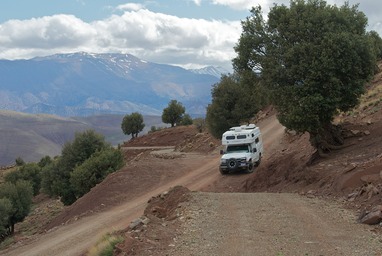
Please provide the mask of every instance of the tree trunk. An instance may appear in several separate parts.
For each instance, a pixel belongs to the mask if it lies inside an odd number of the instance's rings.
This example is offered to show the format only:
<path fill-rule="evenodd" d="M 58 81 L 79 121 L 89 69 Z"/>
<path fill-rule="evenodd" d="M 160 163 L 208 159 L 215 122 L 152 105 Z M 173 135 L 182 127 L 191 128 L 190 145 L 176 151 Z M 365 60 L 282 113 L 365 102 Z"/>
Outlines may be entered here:
<path fill-rule="evenodd" d="M 342 130 L 341 126 L 337 125 L 334 125 L 330 123 L 330 124 L 326 125 L 321 129 L 317 132 L 311 132 L 310 135 L 310 141 L 311 145 L 317 149 L 317 153 L 322 157 L 327 157 L 329 153 L 333 150 L 335 150 L 343 148 L 344 140 L 342 134 Z"/>

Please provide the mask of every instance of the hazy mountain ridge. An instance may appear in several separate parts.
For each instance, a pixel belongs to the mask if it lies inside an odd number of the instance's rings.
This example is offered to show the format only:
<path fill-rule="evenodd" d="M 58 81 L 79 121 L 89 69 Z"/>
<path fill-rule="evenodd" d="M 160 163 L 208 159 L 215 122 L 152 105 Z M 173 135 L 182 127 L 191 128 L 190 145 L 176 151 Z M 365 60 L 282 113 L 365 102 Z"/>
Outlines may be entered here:
<path fill-rule="evenodd" d="M 0 166 L 8 165 L 14 163 L 17 157 L 21 157 L 27 162 L 40 160 L 44 156 L 48 155 L 52 157 L 61 154 L 62 145 L 73 139 L 76 132 L 81 132 L 88 129 L 92 129 L 99 133 L 104 135 L 106 140 L 114 145 L 122 143 L 130 138 L 122 133 L 121 126 L 123 115 L 101 115 L 85 117 L 62 117 L 44 114 L 30 114 L 0 110 Z M 140 134 L 146 133 L 153 126 L 159 127 L 164 125 L 161 120 L 161 116 L 144 116 L 145 128 Z"/>
<path fill-rule="evenodd" d="M 79 116 L 99 114 L 124 114 L 136 111 L 151 115 L 160 115 L 171 99 L 179 100 L 185 105 L 188 113 L 193 114 L 204 114 L 206 106 L 210 103 L 211 97 L 210 93 L 212 85 L 219 81 L 219 77 L 209 74 L 199 73 L 174 66 L 146 62 L 128 54 L 93 54 L 81 52 L 70 54 L 58 54 L 46 57 L 40 57 L 27 60 L 0 60 L 0 109 L 7 109 L 21 112 L 34 113 L 46 113 L 67 116 Z"/>

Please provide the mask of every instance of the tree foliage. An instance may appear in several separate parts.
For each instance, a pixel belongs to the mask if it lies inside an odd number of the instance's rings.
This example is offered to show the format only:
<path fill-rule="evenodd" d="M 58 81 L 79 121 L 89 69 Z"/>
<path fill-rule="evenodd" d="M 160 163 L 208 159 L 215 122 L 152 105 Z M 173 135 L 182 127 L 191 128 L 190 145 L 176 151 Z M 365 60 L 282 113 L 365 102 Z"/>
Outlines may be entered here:
<path fill-rule="evenodd" d="M 36 195 L 39 193 L 41 185 L 41 168 L 38 164 L 34 163 L 30 163 L 20 166 L 17 170 L 7 173 L 4 178 L 6 182 L 10 182 L 15 184 L 15 183 L 20 180 L 30 181 L 33 188 L 33 194 Z"/>
<path fill-rule="evenodd" d="M 121 168 L 124 164 L 123 155 L 121 151 L 117 149 L 112 148 L 108 148 L 101 151 L 95 152 L 91 157 L 86 160 L 80 165 L 75 168 L 71 174 L 70 181 L 75 193 L 77 199 L 90 191 L 90 189 L 99 183 L 109 174 Z"/>
<path fill-rule="evenodd" d="M 38 165 L 42 168 L 51 163 L 52 161 L 51 157 L 50 156 L 46 156 L 42 158 L 41 158 L 39 162 L 38 161 Z"/>
<path fill-rule="evenodd" d="M 0 199 L 2 199 L 2 205 L 3 211 L 8 212 L 8 222 L 9 226 L 4 227 L 10 232 L 8 233 L 13 234 L 14 230 L 14 225 L 18 222 L 22 222 L 29 213 L 32 203 L 33 191 L 32 186 L 29 181 L 19 180 L 15 184 L 7 182 L 0 185 Z M 13 206 L 9 210 L 9 202 Z"/>
<path fill-rule="evenodd" d="M 134 138 L 138 136 L 139 132 L 141 132 L 145 126 L 144 122 L 143 121 L 143 117 L 140 113 L 136 112 L 133 113 L 129 115 L 125 115 L 122 122 L 121 126 L 122 132 L 123 130 L 124 134 L 129 135 L 131 134 L 132 138 Z"/>
<path fill-rule="evenodd" d="M 371 44 L 373 47 L 374 55 L 376 56 L 377 60 L 381 60 L 382 58 L 382 39 L 376 31 L 371 31 L 367 34 L 369 37 L 369 41 L 370 39 Z"/>
<path fill-rule="evenodd" d="M 181 122 L 184 114 L 185 112 L 185 108 L 181 103 L 176 100 L 171 100 L 168 105 L 168 107 L 163 110 L 162 117 L 162 121 L 165 123 L 171 124 L 171 127 L 173 127 Z"/>
<path fill-rule="evenodd" d="M 236 126 L 243 122 L 249 122 L 250 118 L 254 116 L 261 106 L 260 101 L 257 101 L 255 95 L 256 87 L 253 83 L 257 80 L 255 76 L 250 83 L 243 83 L 234 75 L 225 75 L 221 77 L 220 82 L 214 85 L 212 89 L 212 103 L 207 108 L 206 123 L 212 135 L 217 138 L 221 138 L 221 136 L 225 131 L 231 127 Z M 259 99 L 262 95 L 258 95 Z"/>
<path fill-rule="evenodd" d="M 234 67 L 237 72 L 249 72 L 258 73 L 263 84 L 267 85 L 271 93 L 272 101 L 278 112 L 278 119 L 285 127 L 301 132 L 309 132 L 311 136 L 311 143 L 322 152 L 330 149 L 330 145 L 341 144 L 342 140 L 337 130 L 332 127 L 331 122 L 338 110 L 347 111 L 357 104 L 360 96 L 364 91 L 364 83 L 371 77 L 375 63 L 375 55 L 365 30 L 367 19 L 363 13 L 357 10 L 358 6 L 351 6 L 347 3 L 340 7 L 328 5 L 324 0 L 295 0 L 290 2 L 290 7 L 283 5 L 274 5 L 269 12 L 267 22 L 263 19 L 261 7 L 251 9 L 252 15 L 242 22 L 243 32 L 235 49 L 238 55 L 233 61 Z"/>
<path fill-rule="evenodd" d="M 0 241 L 5 237 L 10 234 L 11 229 L 10 231 L 11 225 L 10 218 L 12 211 L 12 205 L 11 201 L 7 198 L 3 197 L 5 198 L 0 198 Z"/>
<path fill-rule="evenodd" d="M 189 114 L 185 113 L 182 118 L 180 122 L 180 125 L 187 126 L 187 125 L 191 125 L 193 124 L 193 120 Z"/>
<path fill-rule="evenodd" d="M 25 162 L 21 157 L 17 157 L 15 160 L 16 167 L 17 166 L 21 166 L 25 164 Z"/>
<path fill-rule="evenodd" d="M 76 133 L 75 137 L 73 142 L 66 143 L 63 148 L 61 157 L 60 157 L 55 161 L 49 164 L 43 168 L 42 177 L 42 185 L 45 192 L 52 196 L 60 196 L 63 203 L 67 205 L 73 203 L 76 199 L 75 191 L 70 181 L 70 175 L 76 166 L 79 166 L 89 158 L 96 152 L 111 147 L 107 142 L 106 144 L 104 137 L 92 130 L 88 130 L 81 133 Z"/>
<path fill-rule="evenodd" d="M 73 169 L 77 165 L 81 164 L 87 159 L 94 153 L 105 148 L 110 146 L 105 140 L 104 136 L 95 132 L 94 130 L 87 130 L 81 133 L 76 133 L 73 142 L 69 142 L 64 145 L 62 152 L 62 164 L 68 169 Z"/>
<path fill-rule="evenodd" d="M 60 161 L 58 157 L 56 160 L 57 161 L 53 161 L 42 168 L 41 175 L 41 188 L 44 193 L 52 197 L 58 195 L 58 192 L 56 188 L 55 190 L 55 183 L 58 182 L 59 177 L 60 177 L 58 173 L 59 169 L 58 165 Z"/>

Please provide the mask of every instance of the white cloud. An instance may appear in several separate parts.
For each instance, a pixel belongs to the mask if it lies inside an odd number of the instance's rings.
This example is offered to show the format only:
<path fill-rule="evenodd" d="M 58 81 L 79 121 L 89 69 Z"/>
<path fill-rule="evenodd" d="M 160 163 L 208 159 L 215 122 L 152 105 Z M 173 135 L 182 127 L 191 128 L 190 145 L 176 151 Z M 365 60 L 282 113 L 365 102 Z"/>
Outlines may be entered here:
<path fill-rule="evenodd" d="M 119 52 L 130 53 L 144 59 L 151 61 L 191 67 L 196 67 L 208 65 L 220 65 L 229 68 L 234 54 L 233 47 L 241 34 L 241 26 L 239 21 L 235 22 L 212 20 L 181 18 L 175 16 L 152 12 L 146 9 L 140 9 L 136 11 L 126 11 L 121 15 L 113 15 L 107 19 L 87 23 L 71 15 L 57 15 L 27 20 L 10 20 L 0 25 L 0 58 L 12 59 L 17 58 L 26 58 L 56 53 L 81 51 L 98 52 Z"/>
<path fill-rule="evenodd" d="M 198 6 L 202 5 L 201 4 L 201 0 L 193 0 L 194 3 Z"/>
<path fill-rule="evenodd" d="M 254 6 L 256 6 L 261 5 L 262 9 L 268 11 L 269 7 L 272 3 L 271 1 L 265 0 L 212 0 L 212 3 L 218 5 L 222 5 L 227 6 L 233 9 L 238 10 L 249 10 Z"/>
<path fill-rule="evenodd" d="M 155 13 L 145 9 L 137 11 L 126 12 L 120 16 L 113 16 L 106 20 L 96 22 L 93 24 L 100 35 L 98 39 L 103 42 L 105 47 L 122 50 L 156 61 L 184 65 L 192 63 L 197 64 L 203 63 L 203 59 L 206 64 L 229 62 L 233 57 L 233 47 L 240 35 L 241 31 L 241 26 L 239 22 L 224 22 L 215 20 L 211 21 L 200 19 L 188 19 L 159 13 Z"/>
<path fill-rule="evenodd" d="M 26 58 L 32 56 L 37 52 L 41 52 L 41 53 L 54 51 L 55 52 L 66 49 L 76 48 L 88 44 L 97 33 L 90 25 L 71 15 L 55 15 L 35 19 L 25 20 L 10 20 L 0 25 L 0 58 L 18 58 L 22 57 Z"/>
<path fill-rule="evenodd" d="M 126 4 L 125 4 L 117 6 L 117 9 L 120 10 L 133 11 L 137 11 L 144 8 L 145 7 L 141 4 L 137 3 L 128 3 Z"/>

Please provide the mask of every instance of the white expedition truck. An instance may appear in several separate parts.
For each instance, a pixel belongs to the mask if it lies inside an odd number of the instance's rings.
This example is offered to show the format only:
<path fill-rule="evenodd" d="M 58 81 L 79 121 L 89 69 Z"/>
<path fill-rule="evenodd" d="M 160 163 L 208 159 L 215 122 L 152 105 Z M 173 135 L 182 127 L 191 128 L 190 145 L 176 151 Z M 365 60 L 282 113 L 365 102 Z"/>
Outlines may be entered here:
<path fill-rule="evenodd" d="M 260 129 L 254 124 L 249 124 L 231 128 L 222 135 L 222 145 L 224 146 L 224 150 L 221 150 L 222 158 L 221 156 L 219 171 L 224 175 L 231 171 L 244 170 L 249 173 L 253 172 L 255 166 L 259 166 L 263 153 L 263 144 Z"/>

